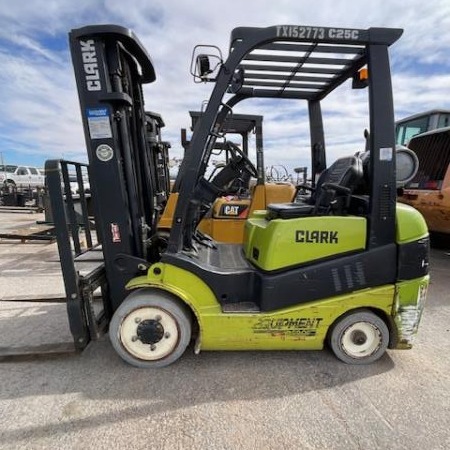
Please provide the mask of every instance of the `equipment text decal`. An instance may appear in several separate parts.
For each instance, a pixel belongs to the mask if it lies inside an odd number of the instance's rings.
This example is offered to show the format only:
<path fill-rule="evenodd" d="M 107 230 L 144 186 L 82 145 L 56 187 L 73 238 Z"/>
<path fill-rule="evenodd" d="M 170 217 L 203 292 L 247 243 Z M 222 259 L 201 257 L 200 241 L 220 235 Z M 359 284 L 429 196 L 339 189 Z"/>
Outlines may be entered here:
<path fill-rule="evenodd" d="M 255 334 L 269 334 L 275 336 L 292 336 L 290 337 L 299 336 L 315 336 L 319 327 L 320 323 L 324 318 L 272 318 L 262 318 L 252 327 Z"/>

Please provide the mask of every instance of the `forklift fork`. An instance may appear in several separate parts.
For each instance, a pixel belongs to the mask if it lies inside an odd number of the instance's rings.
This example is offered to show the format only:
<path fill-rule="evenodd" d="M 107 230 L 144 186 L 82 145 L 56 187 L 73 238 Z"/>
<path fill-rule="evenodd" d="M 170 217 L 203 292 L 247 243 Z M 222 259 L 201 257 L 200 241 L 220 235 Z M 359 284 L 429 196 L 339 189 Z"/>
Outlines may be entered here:
<path fill-rule="evenodd" d="M 59 160 L 48 160 L 46 164 L 46 174 L 50 195 L 53 221 L 55 225 L 58 247 L 66 294 L 66 302 L 70 329 L 73 336 L 75 349 L 82 351 L 90 341 L 98 339 L 107 326 L 111 315 L 108 284 L 107 283 L 101 241 L 98 229 L 92 229 L 92 216 L 91 197 L 90 193 L 86 193 L 82 183 L 78 183 L 78 194 L 73 193 L 68 182 L 69 178 L 69 171 L 75 169 L 76 173 L 80 175 L 82 167 L 89 167 L 85 164 Z M 84 243 L 81 235 L 86 235 Z"/>

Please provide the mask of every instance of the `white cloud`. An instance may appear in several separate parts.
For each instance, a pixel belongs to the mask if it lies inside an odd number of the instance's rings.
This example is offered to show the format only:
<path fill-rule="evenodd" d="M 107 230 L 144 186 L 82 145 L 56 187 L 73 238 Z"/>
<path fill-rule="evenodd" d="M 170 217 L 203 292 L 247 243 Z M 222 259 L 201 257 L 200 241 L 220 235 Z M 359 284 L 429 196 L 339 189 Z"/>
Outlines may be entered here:
<path fill-rule="evenodd" d="M 333 1 L 250 0 L 243 2 L 224 0 L 205 2 L 190 0 L 115 0 L 93 1 L 31 0 L 27 2 L 0 1 L 0 81 L 2 89 L 0 136 L 2 148 L 13 147 L 21 161 L 26 162 L 26 154 L 34 153 L 49 157 L 81 158 L 85 152 L 77 95 L 68 48 L 53 45 L 61 38 L 67 41 L 67 32 L 72 28 L 94 23 L 116 23 L 132 28 L 146 47 L 154 62 L 158 80 L 144 89 L 147 108 L 162 114 L 167 127 L 163 130 L 164 139 L 172 142 L 174 156 L 181 153 L 180 128 L 190 126 L 188 111 L 199 109 L 203 100 L 208 98 L 212 85 L 194 85 L 189 74 L 191 51 L 196 43 L 218 44 L 226 55 L 231 30 L 237 26 L 263 26 L 290 23 L 364 28 L 374 26 L 405 27 L 404 36 L 392 48 L 394 98 L 396 102 L 396 117 L 400 117 L 435 107 L 450 107 L 450 98 L 444 94 L 450 89 L 449 63 L 446 56 L 450 47 L 450 3 L 446 0 L 404 2 L 399 0 L 387 2 Z M 291 168 L 309 163 L 309 132 L 306 105 L 292 100 L 275 107 L 266 102 L 252 100 L 237 106 L 235 111 L 264 115 L 266 161 L 268 165 L 283 163 Z M 341 152 L 355 152 L 364 146 L 362 131 L 367 125 L 367 107 L 364 97 L 344 87 L 325 101 L 323 107 L 330 161 Z M 416 74 L 417 64 L 427 71 L 427 77 Z"/>

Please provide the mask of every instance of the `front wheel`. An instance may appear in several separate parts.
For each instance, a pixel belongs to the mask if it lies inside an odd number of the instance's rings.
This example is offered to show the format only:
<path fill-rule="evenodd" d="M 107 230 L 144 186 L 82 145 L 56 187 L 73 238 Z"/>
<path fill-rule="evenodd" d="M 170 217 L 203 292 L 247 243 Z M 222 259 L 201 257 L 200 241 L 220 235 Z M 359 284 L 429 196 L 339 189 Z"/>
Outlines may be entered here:
<path fill-rule="evenodd" d="M 148 289 L 141 289 L 130 294 L 119 307 L 114 314 L 109 327 L 109 334 L 112 345 L 121 358 L 130 364 L 140 368 L 157 368 L 166 366 L 174 362 L 183 354 L 191 339 L 192 321 L 190 312 L 186 306 L 167 293 Z"/>
<path fill-rule="evenodd" d="M 349 314 L 340 319 L 333 325 L 329 338 L 330 346 L 337 358 L 348 364 L 369 364 L 379 359 L 386 351 L 389 341 L 389 331 L 384 321 L 378 316 L 370 311 L 360 311 Z"/>

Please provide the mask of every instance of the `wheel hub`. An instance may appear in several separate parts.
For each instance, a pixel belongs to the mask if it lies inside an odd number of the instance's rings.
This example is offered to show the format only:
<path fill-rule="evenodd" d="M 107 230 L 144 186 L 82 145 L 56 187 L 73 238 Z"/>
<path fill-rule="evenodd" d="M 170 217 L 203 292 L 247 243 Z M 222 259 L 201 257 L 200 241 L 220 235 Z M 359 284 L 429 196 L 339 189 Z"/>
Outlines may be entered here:
<path fill-rule="evenodd" d="M 371 355 L 377 351 L 382 342 L 381 334 L 378 328 L 372 323 L 361 321 L 362 322 L 357 322 L 349 326 L 344 332 L 341 339 L 342 350 L 349 356 L 353 358 L 363 358 Z"/>
<path fill-rule="evenodd" d="M 366 343 L 367 339 L 367 335 L 363 332 L 360 330 L 354 330 L 351 335 L 351 339 L 354 344 L 358 346 L 364 345 Z"/>
<path fill-rule="evenodd" d="M 139 324 L 136 331 L 138 339 L 143 343 L 152 345 L 158 343 L 164 336 L 164 328 L 159 321 L 151 319 L 149 320 L 144 320 L 141 322 Z"/>
<path fill-rule="evenodd" d="M 120 342 L 124 349 L 133 356 L 144 361 L 156 361 L 164 358 L 171 354 L 177 346 L 179 339 L 179 332 L 176 320 L 173 315 L 164 309 L 159 307 L 149 306 L 143 306 L 133 310 L 123 318 L 119 331 L 119 336 Z"/>

